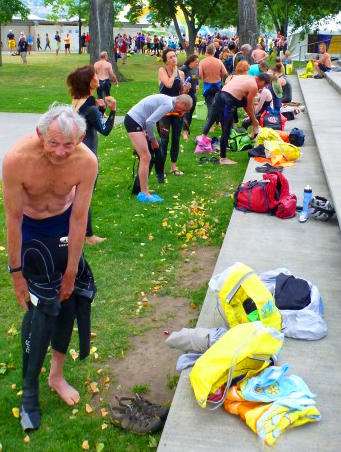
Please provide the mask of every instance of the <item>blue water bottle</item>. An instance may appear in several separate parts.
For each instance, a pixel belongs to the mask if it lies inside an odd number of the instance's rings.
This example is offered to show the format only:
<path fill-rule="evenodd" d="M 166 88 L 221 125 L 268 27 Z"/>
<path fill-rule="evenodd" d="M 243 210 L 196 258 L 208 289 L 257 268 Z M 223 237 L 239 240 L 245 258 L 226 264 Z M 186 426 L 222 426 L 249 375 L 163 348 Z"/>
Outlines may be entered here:
<path fill-rule="evenodd" d="M 189 78 L 188 76 L 184 82 L 183 86 L 185 86 L 190 82 L 191 78 L 190 75 Z"/>
<path fill-rule="evenodd" d="M 309 203 L 312 198 L 312 190 L 309 185 L 307 185 L 304 190 L 303 197 L 303 204 L 302 211 L 299 218 L 299 222 L 301 222 L 302 223 L 307 221 L 309 214 Z"/>

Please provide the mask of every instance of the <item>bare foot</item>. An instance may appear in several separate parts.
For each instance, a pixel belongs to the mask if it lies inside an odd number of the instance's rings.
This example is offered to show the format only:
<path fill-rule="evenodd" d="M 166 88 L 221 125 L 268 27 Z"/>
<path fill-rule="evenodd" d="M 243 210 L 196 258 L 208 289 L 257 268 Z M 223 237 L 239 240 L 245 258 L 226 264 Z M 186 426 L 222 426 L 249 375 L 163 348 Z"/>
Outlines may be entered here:
<path fill-rule="evenodd" d="M 188 139 L 188 132 L 183 132 L 183 139 L 186 140 Z"/>
<path fill-rule="evenodd" d="M 220 159 L 219 163 L 223 165 L 231 165 L 236 164 L 238 163 L 234 161 L 227 158 L 220 158 Z"/>
<path fill-rule="evenodd" d="M 106 240 L 106 238 L 99 237 L 92 235 L 94 236 L 86 237 L 85 239 L 85 243 L 88 245 L 95 245 L 102 242 Z"/>
<path fill-rule="evenodd" d="M 80 398 L 78 391 L 67 383 L 67 381 L 63 378 L 53 378 L 49 377 L 49 385 L 51 389 L 55 390 L 62 399 L 63 401 L 69 405 L 73 405 L 79 402 Z"/>

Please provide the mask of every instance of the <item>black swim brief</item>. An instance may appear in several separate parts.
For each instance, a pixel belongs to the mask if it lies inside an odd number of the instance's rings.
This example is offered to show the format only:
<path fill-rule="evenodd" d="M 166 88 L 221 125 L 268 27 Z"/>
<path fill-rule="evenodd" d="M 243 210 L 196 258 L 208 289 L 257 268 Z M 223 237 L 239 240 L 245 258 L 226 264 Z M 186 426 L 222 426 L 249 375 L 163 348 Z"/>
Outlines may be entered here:
<path fill-rule="evenodd" d="M 136 122 L 132 117 L 127 114 L 125 117 L 124 121 L 124 125 L 128 133 L 135 132 L 139 132 L 143 131 L 143 129 L 141 125 Z"/>
<path fill-rule="evenodd" d="M 318 64 L 318 65 L 321 71 L 323 72 L 327 72 L 331 70 L 331 68 L 321 63 Z"/>

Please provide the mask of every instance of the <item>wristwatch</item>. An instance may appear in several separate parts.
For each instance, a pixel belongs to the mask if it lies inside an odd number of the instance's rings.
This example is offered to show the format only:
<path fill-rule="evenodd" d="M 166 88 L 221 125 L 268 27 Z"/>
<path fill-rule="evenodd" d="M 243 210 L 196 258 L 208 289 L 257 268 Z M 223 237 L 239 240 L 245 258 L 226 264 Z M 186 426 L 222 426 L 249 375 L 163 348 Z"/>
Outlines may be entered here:
<path fill-rule="evenodd" d="M 13 267 L 8 266 L 8 271 L 9 273 L 13 273 L 22 271 L 22 266 L 15 268 L 11 268 Z"/>

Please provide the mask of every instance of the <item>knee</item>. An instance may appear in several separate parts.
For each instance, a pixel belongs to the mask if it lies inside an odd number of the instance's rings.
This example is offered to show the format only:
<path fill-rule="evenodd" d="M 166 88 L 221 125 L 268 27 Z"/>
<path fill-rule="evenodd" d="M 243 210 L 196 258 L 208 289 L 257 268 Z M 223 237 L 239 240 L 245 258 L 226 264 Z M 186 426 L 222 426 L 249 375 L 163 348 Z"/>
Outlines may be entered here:
<path fill-rule="evenodd" d="M 140 156 L 140 164 L 143 165 L 149 165 L 151 159 L 151 155 L 149 153 L 146 152 L 144 153 Z"/>

